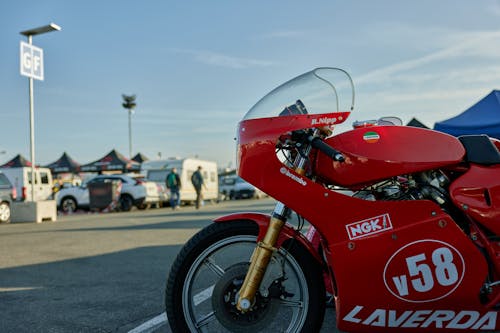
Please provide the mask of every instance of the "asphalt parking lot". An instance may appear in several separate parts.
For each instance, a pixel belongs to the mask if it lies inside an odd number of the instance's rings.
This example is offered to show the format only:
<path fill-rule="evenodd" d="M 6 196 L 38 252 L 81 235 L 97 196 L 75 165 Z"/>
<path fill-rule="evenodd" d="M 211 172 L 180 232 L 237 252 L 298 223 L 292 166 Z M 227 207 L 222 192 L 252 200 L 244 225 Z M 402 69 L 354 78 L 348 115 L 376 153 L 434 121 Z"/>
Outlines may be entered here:
<path fill-rule="evenodd" d="M 236 211 L 253 211 L 270 212 L 275 204 L 272 199 L 231 201 L 205 206 L 197 212 L 192 206 L 176 211 L 166 208 L 107 214 L 81 214 L 69 216 L 59 216 L 57 222 L 6 224 L 0 226 L 0 332 L 171 332 L 165 319 L 163 296 L 166 276 L 177 253 L 186 240 L 216 217 Z M 330 310 L 323 331 L 334 332 L 334 316 Z"/>

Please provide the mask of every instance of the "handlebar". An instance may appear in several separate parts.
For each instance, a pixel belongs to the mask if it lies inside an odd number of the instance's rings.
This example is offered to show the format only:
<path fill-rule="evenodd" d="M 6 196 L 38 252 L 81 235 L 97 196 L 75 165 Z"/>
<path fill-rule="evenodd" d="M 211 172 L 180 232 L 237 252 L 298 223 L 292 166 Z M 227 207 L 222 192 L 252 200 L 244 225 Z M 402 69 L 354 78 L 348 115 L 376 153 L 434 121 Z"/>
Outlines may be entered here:
<path fill-rule="evenodd" d="M 326 143 L 320 138 L 318 137 L 313 137 L 311 136 L 308 138 L 311 144 L 311 146 L 319 150 L 334 160 L 340 162 L 344 162 L 345 158 L 342 154 Z"/>

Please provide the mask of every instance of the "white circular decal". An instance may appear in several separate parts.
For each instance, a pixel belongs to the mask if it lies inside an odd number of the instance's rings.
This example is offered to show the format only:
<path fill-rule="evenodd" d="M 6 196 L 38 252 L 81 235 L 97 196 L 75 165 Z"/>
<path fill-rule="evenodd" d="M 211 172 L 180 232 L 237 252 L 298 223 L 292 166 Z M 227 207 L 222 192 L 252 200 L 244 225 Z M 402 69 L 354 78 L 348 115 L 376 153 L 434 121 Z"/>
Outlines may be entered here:
<path fill-rule="evenodd" d="M 396 297 L 402 300 L 415 303 L 419 303 L 435 301 L 443 298 L 451 294 L 460 284 L 463 278 L 465 271 L 465 263 L 462 255 L 451 245 L 441 241 L 435 240 L 422 240 L 410 243 L 397 250 L 389 259 L 384 269 L 383 277 L 386 288 Z"/>

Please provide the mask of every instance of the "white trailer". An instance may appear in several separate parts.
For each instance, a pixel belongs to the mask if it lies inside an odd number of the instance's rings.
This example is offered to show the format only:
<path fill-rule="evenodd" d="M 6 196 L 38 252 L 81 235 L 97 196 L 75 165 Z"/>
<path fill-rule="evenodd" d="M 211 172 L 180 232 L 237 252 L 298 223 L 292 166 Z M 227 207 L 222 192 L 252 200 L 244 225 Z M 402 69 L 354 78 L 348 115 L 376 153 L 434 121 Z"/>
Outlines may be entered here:
<path fill-rule="evenodd" d="M 196 200 L 196 192 L 191 182 L 191 175 L 197 170 L 198 166 L 202 167 L 201 171 L 204 179 L 205 186 L 202 190 L 203 196 L 203 200 L 218 200 L 218 181 L 217 166 L 216 162 L 196 159 L 192 158 L 171 158 L 173 159 L 147 161 L 142 163 L 141 168 L 141 172 L 148 180 L 153 181 L 165 186 L 166 177 L 172 168 L 176 168 L 181 181 L 180 197 L 182 202 L 191 202 Z"/>

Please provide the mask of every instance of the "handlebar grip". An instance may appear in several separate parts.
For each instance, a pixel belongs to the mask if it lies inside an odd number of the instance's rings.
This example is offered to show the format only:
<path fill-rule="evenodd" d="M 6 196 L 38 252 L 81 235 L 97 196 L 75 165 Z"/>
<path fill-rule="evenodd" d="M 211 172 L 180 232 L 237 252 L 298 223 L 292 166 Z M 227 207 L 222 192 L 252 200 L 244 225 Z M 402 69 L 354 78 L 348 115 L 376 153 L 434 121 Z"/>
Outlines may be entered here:
<path fill-rule="evenodd" d="M 345 158 L 342 154 L 326 143 L 321 139 L 318 137 L 310 138 L 311 146 L 319 150 L 334 160 L 340 162 L 344 162 Z"/>

